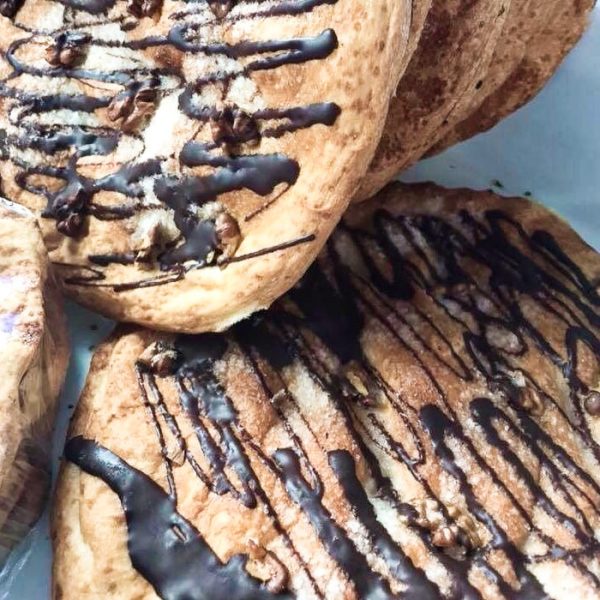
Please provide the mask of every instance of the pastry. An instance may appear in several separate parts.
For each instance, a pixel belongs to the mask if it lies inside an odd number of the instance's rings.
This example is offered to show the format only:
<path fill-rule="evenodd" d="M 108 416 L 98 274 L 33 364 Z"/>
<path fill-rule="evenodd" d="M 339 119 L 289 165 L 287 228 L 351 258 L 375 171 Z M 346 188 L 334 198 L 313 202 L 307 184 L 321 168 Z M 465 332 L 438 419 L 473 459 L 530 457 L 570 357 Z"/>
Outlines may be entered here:
<path fill-rule="evenodd" d="M 401 80 L 392 102 L 379 146 L 356 196 L 356 200 L 363 200 L 371 197 L 402 170 L 419 159 L 442 135 L 441 130 L 459 121 L 464 107 L 480 85 L 482 74 L 486 71 L 507 19 L 509 6 L 517 0 L 476 0 L 469 2 L 450 0 L 433 0 L 418 46 Z"/>
<path fill-rule="evenodd" d="M 227 334 L 176 336 L 127 327 L 98 349 L 67 442 L 54 511 L 54 598 L 219 599 L 301 598 L 524 599 L 593 600 L 600 594 L 598 533 L 600 529 L 600 257 L 555 215 L 528 200 L 500 198 L 489 193 L 397 186 L 387 188 L 378 199 L 351 208 L 318 259 L 297 286 L 269 310 L 237 325 Z"/>
<path fill-rule="evenodd" d="M 310 264 L 339 218 L 367 168 L 381 133 L 390 98 L 398 83 L 410 29 L 412 0 L 303 0 L 178 2 L 173 0 L 0 0 L 0 42 L 3 56 L 0 66 L 0 123 L 6 160 L 2 167 L 5 195 L 38 212 L 47 245 L 67 294 L 107 316 L 172 330 L 197 331 L 221 329 L 270 303 L 292 285 Z"/>
<path fill-rule="evenodd" d="M 64 378 L 68 356 L 68 347 L 60 297 L 49 271 L 47 255 L 34 216 L 27 211 L 0 198 L 0 363 L 3 369 L 0 384 L 0 563 L 4 562 L 9 552 L 24 536 L 39 516 L 48 494 L 50 475 L 50 434 L 53 424 L 57 398 Z"/>
<path fill-rule="evenodd" d="M 508 73 L 508 78 L 499 81 L 491 76 L 490 83 L 491 93 L 481 95 L 478 100 L 480 104 L 474 112 L 431 149 L 431 153 L 437 153 L 454 144 L 493 127 L 496 123 L 528 102 L 539 92 L 554 73 L 568 53 L 580 39 L 588 26 L 591 11 L 595 5 L 595 0 L 586 0 L 582 2 L 539 2 L 542 6 L 531 12 L 529 19 L 533 18 L 534 34 L 527 46 L 523 57 Z M 541 22 L 546 23 L 545 27 L 540 27 Z"/>

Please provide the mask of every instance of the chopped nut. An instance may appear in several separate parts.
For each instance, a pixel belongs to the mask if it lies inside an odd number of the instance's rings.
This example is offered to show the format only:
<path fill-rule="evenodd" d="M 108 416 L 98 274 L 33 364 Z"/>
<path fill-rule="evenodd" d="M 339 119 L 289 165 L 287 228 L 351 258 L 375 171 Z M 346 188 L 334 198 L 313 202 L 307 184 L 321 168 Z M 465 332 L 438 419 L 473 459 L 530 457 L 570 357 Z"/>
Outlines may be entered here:
<path fill-rule="evenodd" d="M 485 327 L 485 333 L 486 341 L 492 346 L 510 354 L 517 354 L 523 351 L 522 343 L 517 335 L 502 324 L 494 322 L 492 322 Z"/>
<path fill-rule="evenodd" d="M 179 361 L 179 352 L 172 346 L 163 341 L 157 341 L 148 346 L 140 356 L 136 362 L 161 377 L 165 377 L 173 374 Z"/>
<path fill-rule="evenodd" d="M 238 223 L 229 213 L 221 212 L 217 217 L 215 221 L 215 230 L 221 252 L 220 260 L 228 259 L 234 255 L 238 248 L 241 242 L 241 234 Z"/>
<path fill-rule="evenodd" d="M 136 261 L 139 265 L 150 264 L 168 245 L 176 240 L 180 234 L 174 222 L 172 214 L 168 211 L 161 209 L 153 209 L 142 212 L 138 219 L 131 237 L 131 244 L 130 249 L 134 252 Z"/>
<path fill-rule="evenodd" d="M 231 109 L 225 109 L 215 118 L 211 119 L 210 124 L 211 132 L 214 143 L 221 146 L 225 146 L 234 138 L 233 127 L 234 118 Z"/>
<path fill-rule="evenodd" d="M 584 407 L 587 413 L 591 416 L 595 417 L 600 416 L 600 391 L 592 390 L 584 399 Z"/>
<path fill-rule="evenodd" d="M 70 213 L 66 218 L 57 222 L 56 227 L 59 232 L 68 237 L 77 237 L 81 233 L 83 226 L 83 216 L 79 213 Z"/>
<path fill-rule="evenodd" d="M 367 373 L 364 370 L 356 361 L 352 361 L 343 367 L 343 375 L 346 379 L 352 388 L 350 392 L 351 396 L 358 399 L 363 404 L 368 407 L 376 406 L 377 402 L 377 392 Z"/>
<path fill-rule="evenodd" d="M 235 0 L 207 0 L 209 7 L 213 13 L 218 19 L 222 19 L 229 13 L 233 6 Z"/>
<path fill-rule="evenodd" d="M 243 142 L 253 145 L 258 145 L 260 135 L 257 123 L 255 119 L 246 113 L 239 111 L 234 119 L 233 128 L 233 132 L 237 139 L 238 143 Z"/>
<path fill-rule="evenodd" d="M 58 67 L 70 67 L 81 60 L 84 54 L 85 45 L 89 43 L 90 39 L 89 35 L 81 33 L 63 33 L 56 36 L 51 44 L 46 48 L 45 55 L 47 62 L 53 66 Z"/>
<path fill-rule="evenodd" d="M 161 8 L 162 0 L 128 0 L 127 5 L 127 9 L 129 13 L 138 18 L 151 17 Z"/>
<path fill-rule="evenodd" d="M 249 540 L 249 556 L 254 560 L 263 562 L 269 571 L 269 578 L 266 582 L 266 587 L 268 591 L 274 594 L 278 594 L 287 588 L 289 579 L 289 573 L 287 569 L 274 553 L 259 545 L 252 540 Z"/>
<path fill-rule="evenodd" d="M 483 544 L 479 536 L 476 523 L 469 515 L 463 514 L 456 519 L 456 523 L 459 529 L 460 529 L 459 542 L 468 549 L 479 547 Z"/>
<path fill-rule="evenodd" d="M 434 531 L 432 535 L 432 543 L 436 546 L 442 548 L 449 548 L 455 546 L 457 542 L 457 528 L 454 526 L 443 526 Z"/>
<path fill-rule="evenodd" d="M 65 187 L 54 197 L 51 214 L 56 217 L 57 223 L 57 230 L 70 237 L 75 237 L 80 234 L 84 223 L 83 212 L 88 196 L 84 187 L 80 183 L 76 182 Z"/>
<path fill-rule="evenodd" d="M 211 132 L 214 143 L 222 147 L 224 151 L 229 151 L 230 147 L 235 147 L 245 143 L 252 145 L 258 144 L 260 136 L 258 125 L 255 119 L 243 111 L 237 109 L 235 113 L 231 108 L 226 108 L 210 121 Z"/>
<path fill-rule="evenodd" d="M 427 498 L 421 501 L 416 507 L 420 515 L 418 522 L 423 526 L 432 529 L 438 528 L 443 522 L 444 518 L 442 513 L 440 510 L 439 505 L 434 499 Z"/>
<path fill-rule="evenodd" d="M 126 90 L 114 96 L 108 107 L 107 112 L 108 118 L 112 121 L 116 121 L 122 118 L 121 128 L 126 132 L 130 132 L 140 127 L 154 111 L 157 94 L 153 88 L 145 87 L 134 92 L 131 90 Z"/>
<path fill-rule="evenodd" d="M 463 554 L 482 544 L 478 531 L 476 522 L 467 514 L 463 512 L 456 506 L 450 505 L 447 510 L 448 516 L 453 522 L 448 523 L 441 511 L 437 502 L 432 499 L 425 499 L 417 507 L 421 516 L 416 520 L 420 525 L 430 530 L 432 543 L 436 546 L 456 553 Z"/>
<path fill-rule="evenodd" d="M 537 391 L 532 386 L 528 385 L 520 390 L 519 401 L 522 407 L 533 415 L 536 416 L 540 416 L 544 413 L 545 405 L 543 400 Z"/>

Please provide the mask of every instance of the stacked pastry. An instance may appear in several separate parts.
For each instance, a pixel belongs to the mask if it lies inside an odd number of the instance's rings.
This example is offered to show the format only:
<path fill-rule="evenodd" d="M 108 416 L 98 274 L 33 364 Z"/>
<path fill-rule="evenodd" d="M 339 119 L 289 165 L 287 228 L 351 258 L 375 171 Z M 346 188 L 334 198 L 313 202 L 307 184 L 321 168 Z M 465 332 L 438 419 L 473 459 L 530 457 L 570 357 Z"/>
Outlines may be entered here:
<path fill-rule="evenodd" d="M 426 155 L 489 127 L 535 94 L 583 32 L 593 1 L 545 2 L 534 0 L 237 0 L 0 0 L 0 164 L 3 194 L 36 213 L 53 267 L 65 294 L 109 317 L 126 321 L 97 352 L 69 434 L 54 507 L 54 598 L 252 599 L 257 598 L 597 598 L 600 593 L 600 297 L 600 259 L 565 223 L 528 200 L 500 200 L 490 194 L 395 185 L 345 212 L 349 204 L 379 191 L 398 171 Z"/>

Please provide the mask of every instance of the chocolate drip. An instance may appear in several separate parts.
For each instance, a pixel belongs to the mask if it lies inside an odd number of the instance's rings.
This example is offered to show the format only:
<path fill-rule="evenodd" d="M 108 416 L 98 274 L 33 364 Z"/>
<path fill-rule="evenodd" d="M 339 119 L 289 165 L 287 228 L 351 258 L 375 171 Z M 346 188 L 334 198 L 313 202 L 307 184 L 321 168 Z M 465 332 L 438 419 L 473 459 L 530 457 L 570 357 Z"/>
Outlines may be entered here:
<path fill-rule="evenodd" d="M 275 594 L 268 592 L 260 581 L 250 576 L 245 569 L 247 558 L 241 555 L 234 556 L 225 563 L 220 560 L 193 526 L 177 512 L 174 502 L 155 482 L 102 446 L 81 437 L 77 437 L 68 441 L 65 450 L 65 457 L 89 474 L 102 479 L 118 495 L 124 510 L 129 534 L 128 547 L 133 566 L 152 584 L 157 594 L 166 600 L 213 600 L 217 598 L 228 598 L 235 600 L 278 598 L 292 598 L 289 594 Z"/>
<path fill-rule="evenodd" d="M 375 548 L 388 564 L 393 575 L 406 586 L 404 593 L 408 598 L 417 598 L 425 600 L 437 600 L 440 596 L 440 591 L 426 577 L 423 571 L 415 567 L 397 545 L 376 517 L 374 510 L 361 483 L 356 476 L 354 461 L 351 455 L 345 451 L 337 451 L 329 453 L 329 463 L 336 474 L 350 504 L 356 508 L 358 518 L 364 523 L 373 539 Z"/>
<path fill-rule="evenodd" d="M 580 575 L 592 589 L 600 591 L 600 582 L 589 565 L 600 549 L 593 530 L 600 513 L 600 484 L 594 471 L 600 449 L 589 424 L 594 417 L 584 405 L 594 386 L 581 378 L 581 349 L 585 346 L 594 357 L 600 356 L 598 297 L 595 285 L 547 231 L 528 233 L 504 211 L 489 211 L 478 214 L 462 211 L 451 217 L 424 214 L 411 217 L 378 210 L 366 227 L 341 226 L 319 259 L 295 288 L 272 308 L 234 327 L 229 335 L 181 336 L 175 341 L 182 357 L 173 379 L 185 417 L 192 425 L 210 471 L 207 485 L 214 493 L 229 494 L 247 507 L 264 510 L 297 559 L 299 554 L 277 519 L 278 505 L 272 506 L 263 489 L 257 462 L 277 476 L 291 501 L 301 509 L 327 553 L 352 582 L 360 598 L 420 597 L 476 600 L 482 596 L 471 576 L 483 576 L 502 598 L 542 600 L 549 597 L 530 570 L 537 561 L 563 562 Z M 244 427 L 244 414 L 236 409 L 236 397 L 228 395 L 216 367 L 237 356 L 253 373 L 290 443 L 270 456 Z M 329 399 L 332 422 L 350 437 L 353 449 L 330 450 L 287 385 L 291 366 L 308 374 Z M 365 336 L 377 333 L 391 339 L 426 381 L 427 396 L 414 397 L 395 389 L 365 352 Z M 461 553 L 447 551 L 434 540 L 434 534 L 395 486 L 389 462 L 407 469 L 428 499 L 438 505 L 444 522 L 454 526 Z M 396 515 L 447 573 L 445 590 L 429 580 L 431 573 L 417 567 L 379 519 L 377 502 Z M 440 464 L 473 521 L 478 536 L 472 540 L 458 518 L 439 499 L 429 470 L 432 460 Z M 513 508 L 514 518 L 542 549 L 533 558 L 509 536 L 504 515 L 493 510 L 489 497 L 496 495 Z M 349 511 L 367 534 L 367 548 L 359 545 L 328 502 L 331 484 L 340 488 Z M 489 393 L 456 402 L 438 375 L 442 372 L 460 387 L 487 385 Z M 556 320 L 565 333 L 546 335 L 539 327 L 542 314 Z M 568 390 L 568 399 L 554 397 L 543 369 L 554 369 L 558 389 Z M 321 451 L 331 467 L 330 479 L 317 469 L 313 453 Z M 551 520 L 558 535 L 550 535 L 530 506 Z M 542 374 L 527 369 L 529 352 L 540 358 Z M 313 438 L 309 447 L 293 424 L 299 420 Z M 502 557 L 512 576 L 500 572 L 491 556 Z M 375 498 L 362 481 L 364 476 L 375 482 Z M 558 441 L 549 425 L 570 432 Z M 500 457 L 506 468 L 496 470 L 489 455 Z M 519 482 L 519 495 L 505 475 L 506 470 Z M 545 479 L 530 471 L 529 461 L 538 466 Z M 583 447 L 580 455 L 569 452 L 569 443 Z M 475 481 L 486 481 L 484 498 Z M 372 555 L 379 558 L 380 572 L 373 568 Z M 310 575 L 310 568 L 298 558 L 300 566 Z M 313 581 L 315 594 L 325 596 Z M 392 418 L 401 429 L 392 429 Z"/>
<path fill-rule="evenodd" d="M 233 131 L 226 141 L 236 153 L 220 153 L 216 144 L 188 140 L 179 157 L 180 166 L 171 173 L 165 169 L 165 157 L 141 163 L 136 157 L 98 180 L 80 175 L 80 158 L 116 154 L 126 135 L 144 141 L 138 132 L 163 96 L 179 91 L 179 109 L 189 118 L 205 122 L 218 117 L 219 109 L 197 105 L 203 87 L 219 85 L 227 108 L 234 116 L 242 111 L 226 99 L 228 87 L 239 77 L 251 77 L 254 72 L 325 59 L 337 49 L 337 35 L 330 28 L 317 35 L 301 38 L 259 41 L 246 40 L 233 44 L 216 41 L 206 42 L 193 16 L 197 9 L 174 13 L 168 33 L 120 41 L 99 38 L 92 33 L 60 29 L 54 39 L 54 46 L 47 49 L 48 66 L 27 64 L 23 50 L 48 34 L 44 31 L 27 31 L 10 45 L 5 57 L 14 71 L 0 83 L 0 95 L 11 99 L 10 113 L 28 119 L 21 124 L 13 123 L 18 132 L 7 137 L 8 157 L 19 168 L 15 180 L 24 190 L 47 199 L 43 217 L 55 219 L 60 233 L 78 239 L 88 234 L 88 219 L 125 220 L 141 211 L 146 189 L 140 185 L 141 179 L 152 179 L 156 195 L 174 213 L 174 222 L 181 235 L 165 252 L 161 247 L 147 262 L 157 261 L 158 268 L 175 272 L 170 276 L 155 275 L 149 280 L 109 283 L 103 273 L 112 263 L 112 253 L 92 259 L 101 275 L 93 278 L 72 277 L 67 280 L 72 285 L 109 286 L 119 292 L 149 285 L 162 285 L 183 278 L 190 268 L 219 264 L 225 268 L 232 260 L 220 261 L 221 250 L 213 221 L 198 218 L 197 207 L 234 191 L 248 190 L 259 196 L 269 196 L 280 183 L 292 188 L 298 178 L 301 167 L 293 158 L 278 154 L 248 153 L 244 145 L 259 143 L 262 138 L 275 138 L 317 125 L 332 126 L 341 112 L 337 105 L 327 102 L 295 107 L 264 108 L 246 116 L 252 126 Z M 211 55 L 236 60 L 241 68 L 232 73 L 220 70 L 189 81 L 175 60 L 165 66 L 145 67 L 139 61 L 132 67 L 118 68 L 112 72 L 85 67 L 85 56 L 91 48 L 124 49 L 134 52 L 155 49 L 161 52 Z M 219 20 L 231 19 L 238 21 L 308 13 L 323 4 L 333 4 L 338 0 L 293 0 L 259 5 L 256 11 L 235 14 L 233 1 L 216 0 L 208 4 Z M 73 94 L 42 94 L 19 90 L 18 76 L 22 74 L 78 82 L 92 92 Z M 46 125 L 40 116 L 58 110 L 108 116 L 110 126 L 76 125 Z M 78 21 L 77 11 L 97 16 L 96 26 L 114 21 L 107 13 L 115 0 L 59 0 L 75 12 L 74 23 Z M 100 192 L 111 192 L 126 199 L 124 204 L 110 205 L 94 199 Z M 132 3 L 129 11 L 141 18 L 155 12 L 156 1 L 146 7 Z M 113 96 L 105 96 L 92 82 L 115 84 L 119 88 Z M 30 148 L 41 155 L 41 159 L 30 165 L 23 157 Z M 41 176 L 54 182 L 47 187 L 31 183 Z M 272 198 L 245 220 L 268 208 L 278 198 Z M 210 173 L 197 176 L 191 171 L 199 166 Z M 266 248 L 245 259 L 258 257 L 273 250 Z M 273 243 L 273 247 L 282 248 L 291 242 Z M 69 56 L 64 52 L 69 43 Z"/>
<path fill-rule="evenodd" d="M 291 449 L 280 449 L 274 454 L 274 459 L 281 472 L 288 493 L 291 499 L 301 507 L 308 517 L 328 552 L 334 559 L 346 572 L 355 585 L 360 598 L 367 600 L 386 600 L 400 597 L 391 593 L 388 584 L 375 572 L 371 569 L 364 556 L 358 552 L 355 546 L 343 530 L 336 524 L 328 510 L 322 505 L 320 489 L 312 489 L 302 475 L 299 459 Z"/>
<path fill-rule="evenodd" d="M 436 454 L 444 469 L 456 479 L 470 511 L 478 520 L 484 524 L 492 536 L 491 548 L 502 548 L 513 562 L 513 566 L 519 579 L 521 589 L 515 593 L 490 566 L 486 567 L 487 575 L 498 584 L 504 595 L 510 598 L 515 597 L 521 597 L 533 600 L 544 600 L 548 598 L 540 584 L 530 575 L 526 569 L 519 552 L 510 541 L 505 533 L 495 520 L 481 504 L 474 494 L 468 481 L 467 476 L 457 463 L 454 453 L 446 443 L 446 436 L 451 436 L 462 441 L 472 450 L 471 445 L 462 431 L 455 421 L 450 420 L 439 408 L 429 404 L 421 412 L 421 419 L 431 437 Z M 483 465 L 483 461 L 479 459 L 480 464 Z"/>

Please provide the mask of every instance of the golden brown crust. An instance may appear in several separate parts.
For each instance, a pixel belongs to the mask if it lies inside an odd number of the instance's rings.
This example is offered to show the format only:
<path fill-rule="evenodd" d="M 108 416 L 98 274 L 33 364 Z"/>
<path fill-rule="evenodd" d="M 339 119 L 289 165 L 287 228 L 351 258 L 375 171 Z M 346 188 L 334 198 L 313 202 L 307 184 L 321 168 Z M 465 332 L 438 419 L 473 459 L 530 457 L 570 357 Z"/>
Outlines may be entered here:
<path fill-rule="evenodd" d="M 49 270 L 47 256 L 38 227 L 32 214 L 0 198 L 0 363 L 3 369 L 0 384 L 0 561 L 4 560 L 12 547 L 24 536 L 40 514 L 48 492 L 50 472 L 49 456 L 50 434 L 53 424 L 57 398 L 63 381 L 69 354 L 61 299 Z"/>
<path fill-rule="evenodd" d="M 147 2 L 152 17 L 134 18 L 135 28 L 118 25 L 133 17 L 124 0 L 98 0 L 109 7 L 106 17 L 75 10 L 67 3 L 27 0 L 14 18 L 16 25 L 1 17 L 0 26 L 3 48 L 20 39 L 10 50 L 13 66 L 3 59 L 0 70 L 6 76 L 15 70 L 14 64 L 43 68 L 10 79 L 9 88 L 26 89 L 38 97 L 46 89 L 84 95 L 99 103 L 93 111 L 66 109 L 27 113 L 27 97 L 3 98 L 3 124 L 9 133 L 11 161 L 3 166 L 5 193 L 14 200 L 40 211 L 47 204 L 36 186 L 47 186 L 51 218 L 40 219 L 53 262 L 70 264 L 58 269 L 65 291 L 80 302 L 114 318 L 172 330 L 218 330 L 271 303 L 298 279 L 314 258 L 346 206 L 367 167 L 380 135 L 390 98 L 398 82 L 410 27 L 411 1 L 378 0 L 366 3 L 353 0 L 259 3 L 237 2 L 219 18 L 204 1 L 184 9 L 179 1 Z M 150 210 L 117 220 L 96 219 L 106 205 L 136 204 L 135 196 L 157 203 L 156 193 L 167 203 L 186 205 L 175 210 L 180 230 L 199 222 L 213 223 L 215 217 L 204 213 L 224 210 L 238 221 L 242 242 L 233 246 L 237 258 L 289 243 L 304 242 L 260 257 L 187 271 L 184 278 L 164 285 L 116 291 L 109 284 L 180 278 L 182 262 L 145 263 L 148 244 L 163 250 L 179 234 L 170 211 Z M 124 181 L 97 182 L 124 164 L 140 164 L 158 157 L 163 174 L 142 178 L 130 174 L 125 197 L 119 190 Z M 258 130 L 235 128 L 235 147 L 211 148 L 228 124 L 227 107 L 259 121 Z M 68 123 L 88 134 L 107 136 L 102 147 L 80 140 L 73 144 L 52 138 L 55 145 L 41 146 L 34 135 L 40 131 L 73 133 Z M 77 173 L 91 179 L 92 183 L 74 179 L 60 170 L 57 175 L 32 173 L 32 163 L 65 167 L 76 145 L 84 155 L 77 162 Z M 134 254 L 136 264 L 90 264 L 89 255 Z M 238 142 L 248 133 L 250 148 L 241 142 L 241 155 L 265 154 L 272 163 L 242 166 L 235 158 L 240 152 Z M 60 41 L 39 33 L 30 40 L 26 29 L 60 31 L 66 25 L 70 33 L 79 32 L 85 37 Z M 321 108 L 283 118 L 270 117 L 261 110 L 311 106 L 322 102 Z M 148 74 L 158 72 L 160 81 L 140 96 L 118 96 L 124 90 L 129 94 Z M 209 245 L 218 244 L 215 252 L 190 252 L 208 262 L 226 254 L 219 237 L 216 243 L 211 232 Z M 189 189 L 173 188 L 169 174 L 181 180 L 187 175 L 202 179 Z M 190 140 L 209 144 L 210 158 L 196 152 L 207 146 L 187 146 L 193 156 L 182 159 L 182 147 Z M 205 201 L 212 185 L 229 193 L 213 194 L 220 205 Z M 292 46 L 271 50 L 270 41 L 293 39 Z M 203 42 L 211 46 L 205 55 L 185 46 Z M 17 113 L 36 131 L 26 137 Z M 114 73 L 125 84 L 113 83 L 98 74 Z M 91 82 L 76 69 L 92 69 Z M 150 122 L 136 121 L 136 114 L 149 114 Z M 140 65 L 133 84 L 128 73 Z M 101 26 L 85 26 L 98 20 L 111 22 Z M 58 235 L 57 224 L 72 237 Z M 280 4 L 285 9 L 282 15 L 272 13 Z M 191 104 L 180 94 L 191 91 Z M 147 44 L 150 35 L 163 42 Z M 212 161 L 213 166 L 189 166 Z M 282 61 L 268 63 L 272 54 Z M 338 117 L 329 102 L 341 109 Z M 185 24 L 181 40 L 177 27 Z M 70 55 L 57 51 L 66 45 Z M 160 192 L 155 181 L 164 182 Z"/>
<path fill-rule="evenodd" d="M 558 217 L 535 203 L 470 191 L 399 185 L 387 188 L 377 200 L 353 207 L 303 281 L 266 314 L 234 328 L 228 336 L 174 337 L 133 329 L 119 332 L 97 351 L 73 424 L 57 492 L 53 524 L 55 598 L 155 598 L 171 572 L 157 576 L 153 562 L 171 564 L 171 551 L 161 543 L 163 532 L 151 508 L 140 512 L 133 499 L 144 501 L 149 483 L 144 477 L 123 501 L 129 511 L 130 559 L 123 509 L 114 491 L 138 468 L 166 491 L 176 494 L 178 511 L 224 562 L 239 553 L 250 556 L 247 568 L 262 595 L 275 578 L 300 598 L 352 599 L 378 592 L 382 598 L 505 597 L 594 599 L 598 593 L 597 537 L 600 526 L 600 405 L 592 416 L 590 398 L 600 385 L 599 256 Z M 207 576 L 204 592 L 212 600 L 248 597 L 227 592 L 239 576 L 231 572 L 217 592 Z M 106 471 L 95 441 L 130 464 Z M 193 585 L 194 572 L 178 571 L 191 597 L 205 598 Z M 215 442 L 215 455 L 199 450 L 200 431 Z M 139 542 L 149 531 L 158 542 L 140 553 Z M 285 566 L 284 577 L 265 557 Z M 132 566 L 131 560 L 145 569 L 143 578 Z M 201 419 L 193 431 L 195 409 Z"/>
<path fill-rule="evenodd" d="M 359 201 L 371 197 L 404 168 L 418 160 L 439 137 L 442 131 L 458 121 L 470 99 L 477 91 L 478 83 L 487 69 L 504 27 L 512 0 L 479 0 L 472 2 L 449 0 L 437 0 L 432 4 L 418 47 L 409 64 L 392 101 L 382 137 L 374 158 L 356 196 Z"/>
<path fill-rule="evenodd" d="M 539 92 L 554 73 L 568 53 L 580 39 L 588 25 L 590 12 L 596 3 L 592 0 L 581 2 L 533 2 L 526 18 L 527 26 L 522 36 L 531 38 L 526 45 L 521 59 L 516 65 L 512 61 L 504 63 L 510 68 L 503 69 L 502 76 L 489 78 L 486 93 L 480 95 L 477 108 L 449 134 L 431 149 L 431 154 L 437 153 L 452 145 L 489 129 L 501 120 L 528 102 Z M 499 65 L 504 59 L 499 59 Z"/>

